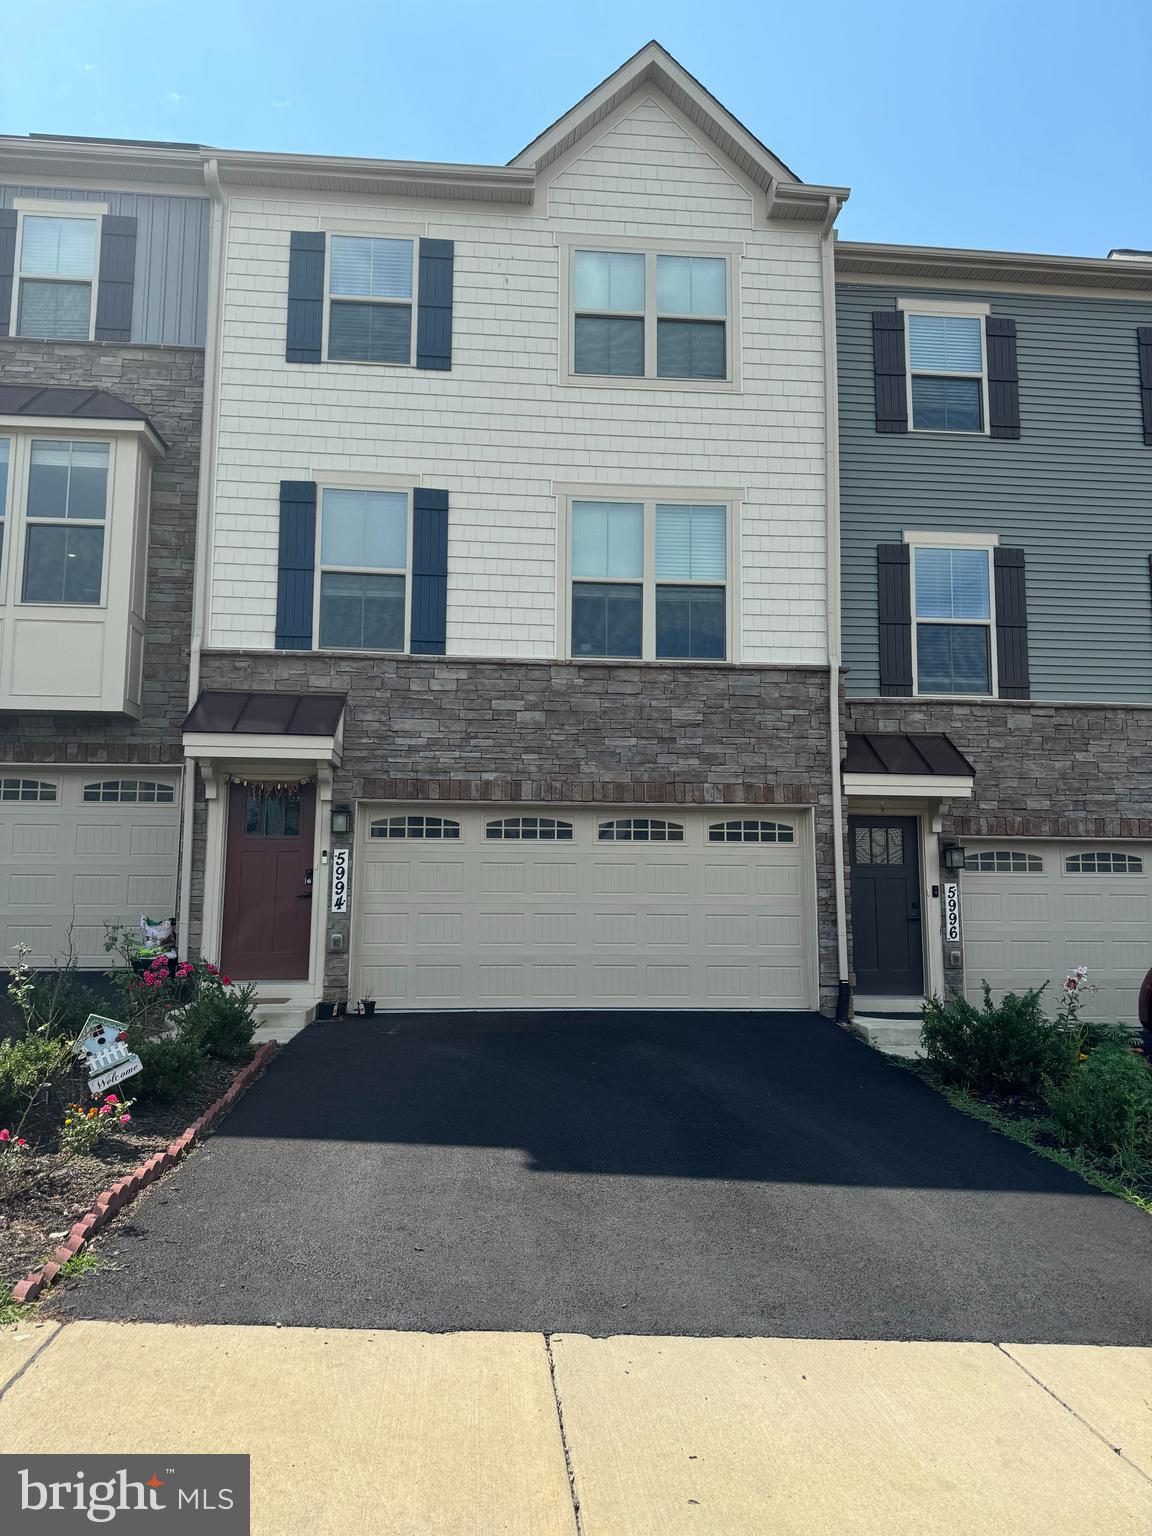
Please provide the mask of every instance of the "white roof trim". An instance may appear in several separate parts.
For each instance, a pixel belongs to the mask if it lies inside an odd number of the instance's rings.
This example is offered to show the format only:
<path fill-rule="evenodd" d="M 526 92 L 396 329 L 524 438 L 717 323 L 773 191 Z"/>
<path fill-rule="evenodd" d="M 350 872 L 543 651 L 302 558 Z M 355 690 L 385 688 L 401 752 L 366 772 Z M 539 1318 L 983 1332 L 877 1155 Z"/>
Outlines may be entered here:
<path fill-rule="evenodd" d="M 1152 260 L 1069 257 L 1038 254 L 837 241 L 835 253 L 837 277 L 923 278 L 946 282 L 1006 281 L 1044 287 L 1078 286 L 1105 289 L 1152 292 Z"/>
<path fill-rule="evenodd" d="M 880 797 L 888 799 L 905 799 L 924 800 L 972 798 L 974 781 L 972 777 L 951 777 L 925 774 L 913 775 L 844 773 L 843 778 L 844 793 L 852 797 Z"/>

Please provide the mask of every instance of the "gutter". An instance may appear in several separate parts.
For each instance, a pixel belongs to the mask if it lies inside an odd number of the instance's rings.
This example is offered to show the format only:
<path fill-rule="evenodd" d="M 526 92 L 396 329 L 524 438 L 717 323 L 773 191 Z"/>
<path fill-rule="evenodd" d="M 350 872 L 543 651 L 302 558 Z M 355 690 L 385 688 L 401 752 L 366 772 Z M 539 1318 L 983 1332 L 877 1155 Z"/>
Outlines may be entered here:
<path fill-rule="evenodd" d="M 843 752 L 840 713 L 841 637 L 841 583 L 838 376 L 836 330 L 835 220 L 844 200 L 837 190 L 829 195 L 828 212 L 821 231 L 821 254 L 825 428 L 826 570 L 827 647 L 829 684 L 829 736 L 831 767 L 834 880 L 836 921 L 838 984 L 836 1021 L 846 1023 L 850 1015 L 852 983 L 849 970 L 845 855 L 844 801 L 841 768 Z"/>
<path fill-rule="evenodd" d="M 188 703 L 190 710 L 199 695 L 201 666 L 209 576 L 210 537 L 215 477 L 216 425 L 222 306 L 225 206 L 216 158 L 205 160 L 202 173 L 211 201 L 208 294 L 205 341 L 202 419 L 199 460 L 195 555 L 190 646 Z M 183 784 L 178 943 L 180 954 L 187 955 L 189 942 L 195 799 L 196 759 L 185 755 Z"/>

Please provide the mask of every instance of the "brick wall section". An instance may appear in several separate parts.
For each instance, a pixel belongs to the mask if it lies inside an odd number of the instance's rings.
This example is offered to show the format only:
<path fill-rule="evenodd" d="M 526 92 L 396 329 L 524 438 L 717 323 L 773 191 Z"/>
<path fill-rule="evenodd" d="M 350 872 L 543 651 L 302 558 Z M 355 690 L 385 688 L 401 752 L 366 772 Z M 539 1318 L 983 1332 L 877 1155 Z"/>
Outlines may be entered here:
<path fill-rule="evenodd" d="M 153 471 L 143 684 L 143 711 L 141 720 L 97 714 L 6 714 L 0 718 L 0 761 L 39 763 L 181 763 L 180 724 L 186 715 L 204 354 L 200 349 L 0 339 L 0 379 L 3 383 L 95 387 L 117 394 L 146 412 L 169 447 L 166 457 L 157 461 Z"/>
<path fill-rule="evenodd" d="M 539 802 L 810 805 L 815 807 L 822 1005 L 831 1009 L 836 999 L 836 966 L 831 830 L 831 786 L 826 671 L 818 668 L 605 665 L 355 657 L 302 653 L 205 653 L 202 686 L 210 688 L 346 693 L 343 766 L 334 779 L 335 801 L 367 799 Z M 326 985 L 330 991 L 346 988 L 347 951 L 330 957 Z M 197 847 L 203 850 L 203 815 L 198 818 Z"/>
<path fill-rule="evenodd" d="M 973 801 L 955 802 L 943 821 L 943 832 L 954 835 L 1059 838 L 1152 838 L 1152 706 L 1067 704 L 999 701 L 965 703 L 906 699 L 848 699 L 847 730 L 946 733 L 976 769 Z"/>

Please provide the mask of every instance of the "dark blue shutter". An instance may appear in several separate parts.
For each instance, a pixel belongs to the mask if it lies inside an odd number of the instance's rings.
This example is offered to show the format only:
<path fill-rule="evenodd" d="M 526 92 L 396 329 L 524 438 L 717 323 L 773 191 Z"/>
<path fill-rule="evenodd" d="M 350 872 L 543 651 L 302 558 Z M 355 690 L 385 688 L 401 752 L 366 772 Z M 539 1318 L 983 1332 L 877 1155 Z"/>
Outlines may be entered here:
<path fill-rule="evenodd" d="M 8 336 L 15 266 L 15 252 L 18 216 L 16 210 L 0 209 L 0 336 Z"/>
<path fill-rule="evenodd" d="M 413 556 L 410 649 L 413 654 L 444 655 L 446 650 L 446 599 L 448 532 L 448 491 L 418 488 L 413 492 Z"/>
<path fill-rule="evenodd" d="M 105 215 L 101 221 L 100 253 L 95 328 L 96 341 L 127 342 L 131 340 L 131 331 L 137 232 L 136 217 Z"/>
<path fill-rule="evenodd" d="M 909 545 L 900 544 L 877 546 L 878 574 L 879 669 L 880 693 L 885 696 L 910 696 L 913 691 L 912 658 L 912 630 Z"/>
<path fill-rule="evenodd" d="M 1143 439 L 1146 446 L 1152 446 L 1152 326 L 1137 327 L 1138 358 L 1142 408 Z M 4 280 L 0 272 L 0 286 Z"/>
<path fill-rule="evenodd" d="M 1021 435 L 1018 386 L 1016 323 L 1014 319 L 989 315 L 985 320 L 988 369 L 989 433 L 992 438 L 1019 439 Z"/>
<path fill-rule="evenodd" d="M 876 431 L 888 433 L 906 433 L 908 429 L 904 314 L 893 309 L 872 312 Z"/>
<path fill-rule="evenodd" d="M 452 315 L 453 297 L 454 241 L 422 238 L 419 243 L 419 301 L 417 325 L 417 368 L 450 371 L 452 358 Z"/>
<path fill-rule="evenodd" d="M 281 481 L 277 605 L 275 645 L 277 649 L 309 650 L 313 648 L 313 610 L 315 567 L 317 488 L 314 482 Z"/>
<path fill-rule="evenodd" d="M 290 363 L 315 364 L 321 362 L 323 322 L 325 257 L 325 234 L 321 232 L 291 232 L 290 239 L 287 327 L 285 358 Z"/>
<path fill-rule="evenodd" d="M 994 564 L 997 652 L 998 694 L 1001 698 L 1024 699 L 1029 697 L 1030 689 L 1028 650 L 1028 631 L 1024 549 L 997 547 L 994 552 Z"/>

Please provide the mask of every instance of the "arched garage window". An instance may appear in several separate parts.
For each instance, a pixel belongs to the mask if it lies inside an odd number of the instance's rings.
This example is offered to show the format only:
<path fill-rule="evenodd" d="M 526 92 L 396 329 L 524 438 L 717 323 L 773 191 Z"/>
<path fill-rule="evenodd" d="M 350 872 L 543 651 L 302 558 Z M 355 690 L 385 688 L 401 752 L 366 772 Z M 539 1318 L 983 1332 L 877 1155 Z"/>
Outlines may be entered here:
<path fill-rule="evenodd" d="M 710 824 L 709 841 L 715 843 L 770 843 L 777 844 L 794 842 L 794 829 L 789 825 L 769 820 L 742 819 Z"/>
<path fill-rule="evenodd" d="M 1126 874 L 1142 873 L 1143 861 L 1139 856 L 1104 850 L 1071 855 L 1066 858 L 1065 867 L 1067 873 Z"/>
<path fill-rule="evenodd" d="M 573 839 L 573 823 L 553 818 L 529 816 L 516 816 L 488 822 L 484 833 L 488 840 L 524 840 L 569 841 Z"/>
<path fill-rule="evenodd" d="M 111 780 L 91 783 L 84 786 L 83 797 L 84 802 L 169 804 L 174 802 L 174 789 L 172 785 L 153 781 Z"/>
<path fill-rule="evenodd" d="M 401 815 L 373 820 L 370 826 L 370 837 L 377 838 L 430 839 L 458 839 L 460 835 L 460 823 L 443 817 L 420 815 Z"/>
<path fill-rule="evenodd" d="M 0 801 L 45 802 L 54 802 L 58 799 L 57 786 L 53 782 L 19 778 L 2 778 L 0 782 Z"/>
<path fill-rule="evenodd" d="M 967 854 L 964 866 L 965 870 L 979 872 L 1017 874 L 1043 873 L 1043 861 L 1041 856 L 1014 850 L 982 850 Z"/>
<path fill-rule="evenodd" d="M 662 819 L 640 818 L 627 818 L 600 823 L 598 830 L 598 841 L 646 842 L 680 842 L 685 838 L 683 825 Z"/>

